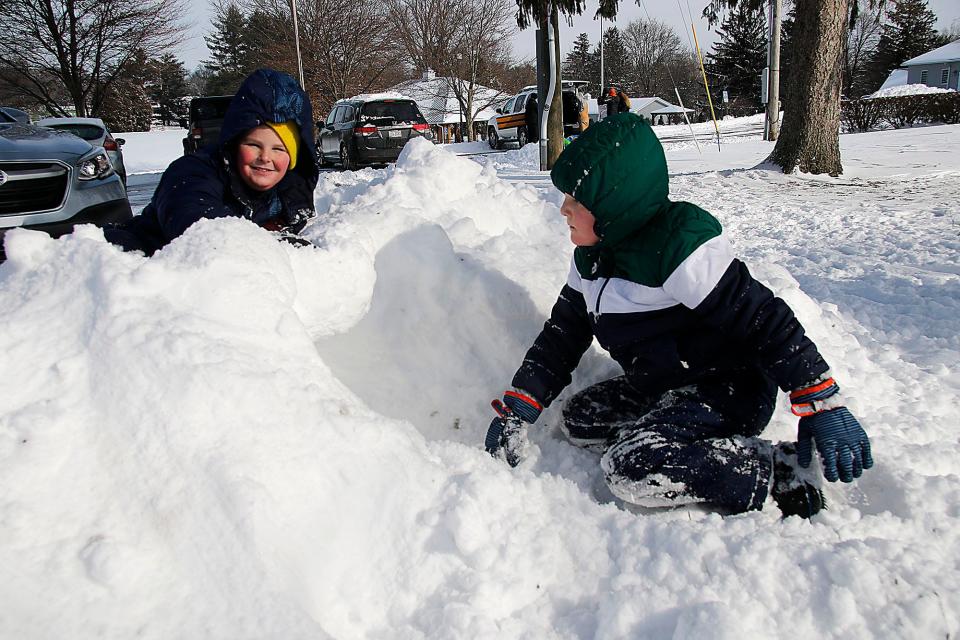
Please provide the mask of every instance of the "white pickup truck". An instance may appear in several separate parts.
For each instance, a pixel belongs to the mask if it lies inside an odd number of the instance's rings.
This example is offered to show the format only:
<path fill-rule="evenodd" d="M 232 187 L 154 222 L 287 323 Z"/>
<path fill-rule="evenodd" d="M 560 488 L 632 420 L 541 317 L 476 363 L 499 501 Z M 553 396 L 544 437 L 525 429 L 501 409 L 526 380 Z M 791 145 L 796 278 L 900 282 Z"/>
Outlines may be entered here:
<path fill-rule="evenodd" d="M 526 110 L 529 102 L 537 98 L 537 86 L 526 86 L 495 111 L 499 114 L 488 119 L 488 142 L 492 149 L 501 149 L 505 143 L 516 142 L 520 148 L 530 140 L 527 129 Z M 588 121 L 586 110 L 587 101 L 580 91 L 580 87 L 586 85 L 586 81 L 563 81 L 562 88 L 563 92 L 562 97 L 564 129 L 564 136 L 577 135 L 585 128 Z"/>

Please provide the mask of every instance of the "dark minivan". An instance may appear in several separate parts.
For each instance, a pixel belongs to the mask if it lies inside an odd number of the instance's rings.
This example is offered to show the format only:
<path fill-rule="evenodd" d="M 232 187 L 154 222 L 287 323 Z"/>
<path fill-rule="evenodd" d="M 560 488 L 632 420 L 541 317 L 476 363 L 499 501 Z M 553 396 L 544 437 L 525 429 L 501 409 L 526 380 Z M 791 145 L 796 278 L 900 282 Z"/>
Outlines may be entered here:
<path fill-rule="evenodd" d="M 225 115 L 233 96 L 206 96 L 193 98 L 190 102 L 189 109 L 189 120 L 182 121 L 180 125 L 189 130 L 187 136 L 183 140 L 184 155 L 196 152 L 199 148 L 218 141 L 221 126 Z"/>
<path fill-rule="evenodd" d="M 363 165 L 380 164 L 396 161 L 404 145 L 411 139 L 418 137 L 432 139 L 430 128 L 414 100 L 406 98 L 372 97 L 360 97 L 337 101 L 325 121 L 318 121 L 319 134 L 316 146 L 322 163 L 338 163 L 345 169 L 353 170 Z"/>

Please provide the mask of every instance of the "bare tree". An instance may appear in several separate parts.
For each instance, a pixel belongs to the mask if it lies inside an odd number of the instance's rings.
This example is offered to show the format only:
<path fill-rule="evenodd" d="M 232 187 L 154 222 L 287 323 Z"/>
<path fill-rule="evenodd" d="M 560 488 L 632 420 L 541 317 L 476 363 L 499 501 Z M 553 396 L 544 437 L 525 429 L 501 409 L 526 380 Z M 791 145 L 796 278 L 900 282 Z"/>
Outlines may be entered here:
<path fill-rule="evenodd" d="M 389 24 L 386 6 L 381 0 L 298 0 L 299 29 L 306 90 L 310 96 L 317 116 L 327 112 L 336 100 L 379 89 L 400 79 L 400 64 L 392 30 L 383 27 Z M 288 0 L 248 0 L 248 5 L 262 17 L 251 21 L 251 29 L 262 59 L 267 58 L 278 68 L 297 76 L 297 62 L 292 34 L 277 37 L 289 30 L 290 12 Z"/>
<path fill-rule="evenodd" d="M 650 96 L 666 93 L 672 93 L 671 67 L 677 65 L 678 60 L 689 56 L 675 30 L 670 26 L 656 19 L 641 19 L 632 20 L 623 31 L 623 39 L 629 56 L 634 77 L 630 79 L 630 84 L 639 95 Z"/>
<path fill-rule="evenodd" d="M 453 42 L 458 39 L 458 17 L 469 4 L 466 0 L 386 0 L 387 11 L 399 46 L 405 53 L 412 73 L 419 74 L 429 69 L 438 70 L 444 66 Z"/>
<path fill-rule="evenodd" d="M 512 20 L 514 5 L 508 0 L 387 0 L 394 32 L 410 63 L 411 71 L 416 74 L 433 69 L 443 81 L 437 85 L 444 98 L 450 92 L 458 102 L 470 140 L 475 140 L 474 119 L 479 112 L 502 99 L 500 94 L 480 93 L 480 86 L 490 84 L 510 62 L 510 40 L 515 30 Z"/>
<path fill-rule="evenodd" d="M 869 66 L 880 39 L 882 28 L 883 5 L 879 5 L 874 11 L 860 11 L 852 24 L 848 34 L 844 52 L 843 69 L 843 92 L 847 97 L 854 98 L 858 97 L 865 89 L 868 79 L 864 77 L 868 73 Z"/>
<path fill-rule="evenodd" d="M 59 88 L 66 91 L 78 116 L 98 115 L 106 93 L 136 52 L 140 51 L 151 57 L 157 57 L 183 40 L 179 20 L 183 13 L 182 0 L 141 0 L 135 3 L 124 0 L 5 0 L 0 15 L 0 32 L 5 34 L 0 40 L 0 68 L 10 83 L 53 115 L 67 115 L 64 105 L 57 98 Z"/>

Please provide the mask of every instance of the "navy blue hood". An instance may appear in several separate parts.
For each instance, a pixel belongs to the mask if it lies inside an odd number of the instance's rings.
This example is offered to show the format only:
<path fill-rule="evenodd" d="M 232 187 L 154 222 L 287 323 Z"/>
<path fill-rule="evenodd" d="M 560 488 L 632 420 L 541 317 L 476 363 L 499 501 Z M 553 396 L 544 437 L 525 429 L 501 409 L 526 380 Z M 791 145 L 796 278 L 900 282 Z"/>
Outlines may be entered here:
<path fill-rule="evenodd" d="M 228 108 L 222 124 L 218 146 L 224 157 L 231 158 L 229 151 L 236 138 L 251 129 L 269 122 L 279 123 L 293 121 L 298 125 L 300 137 L 297 162 L 294 170 L 308 179 L 310 184 L 315 186 L 318 178 L 317 155 L 313 133 L 313 116 L 310 101 L 297 82 L 290 75 L 270 69 L 260 69 L 249 75 L 237 91 Z"/>

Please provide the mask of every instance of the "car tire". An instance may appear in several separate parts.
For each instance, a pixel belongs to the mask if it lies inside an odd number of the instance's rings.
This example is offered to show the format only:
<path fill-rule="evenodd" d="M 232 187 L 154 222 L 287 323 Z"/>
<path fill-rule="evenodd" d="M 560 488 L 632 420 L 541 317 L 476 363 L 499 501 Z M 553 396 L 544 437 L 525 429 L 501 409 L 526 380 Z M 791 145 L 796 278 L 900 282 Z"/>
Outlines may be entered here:
<path fill-rule="evenodd" d="M 518 147 L 521 148 L 528 143 L 528 134 L 525 126 L 519 126 L 518 129 L 518 137 L 517 135 Z"/>
<path fill-rule="evenodd" d="M 356 163 L 349 151 L 349 147 L 345 144 L 341 144 L 340 151 L 340 163 L 343 169 L 352 171 L 357 169 Z"/>
<path fill-rule="evenodd" d="M 488 142 L 490 147 L 495 150 L 499 150 L 502 149 L 503 144 L 499 137 L 497 132 L 495 128 L 489 126 L 488 131 Z"/>

